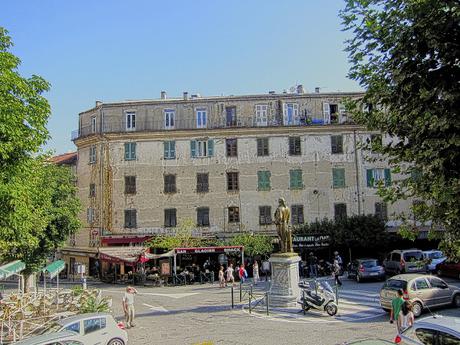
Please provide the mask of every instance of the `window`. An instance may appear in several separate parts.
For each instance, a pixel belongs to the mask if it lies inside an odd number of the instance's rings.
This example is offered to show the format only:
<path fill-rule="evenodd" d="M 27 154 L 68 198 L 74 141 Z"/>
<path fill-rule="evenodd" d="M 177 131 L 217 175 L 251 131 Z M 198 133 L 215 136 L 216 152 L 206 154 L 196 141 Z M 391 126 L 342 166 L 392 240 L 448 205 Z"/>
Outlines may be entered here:
<path fill-rule="evenodd" d="M 176 150 L 175 141 L 165 141 L 164 144 L 164 159 L 175 159 L 176 157 Z"/>
<path fill-rule="evenodd" d="M 335 136 L 331 136 L 331 153 L 334 154 L 342 154 L 343 152 L 343 136 L 341 135 L 333 135 Z"/>
<path fill-rule="evenodd" d="M 333 188 L 343 188 L 346 186 L 345 181 L 345 169 L 343 168 L 334 168 L 332 169 L 333 177 Z"/>
<path fill-rule="evenodd" d="M 291 221 L 293 225 L 304 224 L 304 210 L 303 205 L 292 205 L 291 208 Z"/>
<path fill-rule="evenodd" d="M 269 139 L 267 138 L 258 138 L 257 141 L 257 155 L 260 156 L 269 156 Z"/>
<path fill-rule="evenodd" d="M 197 225 L 200 226 L 208 226 L 210 225 L 209 220 L 209 208 L 205 207 L 203 207 L 197 209 Z"/>
<path fill-rule="evenodd" d="M 231 223 L 237 223 L 240 221 L 239 212 L 239 207 L 229 207 L 228 210 L 228 222 Z"/>
<path fill-rule="evenodd" d="M 262 225 L 268 225 L 272 223 L 271 211 L 271 207 L 269 206 L 260 206 L 259 209 L 259 224 Z"/>
<path fill-rule="evenodd" d="M 236 191 L 239 189 L 238 176 L 238 172 L 227 172 L 227 190 L 230 191 Z"/>
<path fill-rule="evenodd" d="M 438 344 L 441 345 L 460 345 L 460 340 L 457 336 L 449 334 L 449 333 L 441 331 L 438 331 Z"/>
<path fill-rule="evenodd" d="M 136 143 L 134 142 L 124 143 L 125 151 L 125 160 L 128 161 L 132 160 L 136 160 Z"/>
<path fill-rule="evenodd" d="M 292 155 L 301 155 L 301 142 L 300 137 L 289 137 L 289 154 Z"/>
<path fill-rule="evenodd" d="M 87 209 L 87 222 L 90 224 L 95 222 L 95 209 L 91 207 L 90 207 L 88 208 Z"/>
<path fill-rule="evenodd" d="M 415 283 L 416 283 L 416 289 L 419 290 L 428 289 L 430 288 L 428 282 L 423 278 L 419 278 L 421 279 L 417 279 Z"/>
<path fill-rule="evenodd" d="M 232 106 L 233 107 L 226 107 L 226 126 L 229 127 L 233 127 L 237 126 L 237 120 L 236 107 Z"/>
<path fill-rule="evenodd" d="M 164 177 L 164 193 L 176 193 L 176 175 L 172 174 L 165 174 Z"/>
<path fill-rule="evenodd" d="M 325 102 L 324 104 L 323 102 L 323 119 L 325 124 L 337 124 L 340 122 L 339 119 L 339 105 L 337 104 L 330 104 Z M 345 109 L 342 105 L 341 107 L 342 121 L 346 121 L 346 113 Z"/>
<path fill-rule="evenodd" d="M 299 119 L 298 104 L 294 103 L 286 103 L 285 102 L 283 111 L 284 125 L 293 125 L 298 124 L 300 123 Z"/>
<path fill-rule="evenodd" d="M 434 277 L 429 277 L 428 279 L 430 283 L 433 288 L 445 289 L 448 288 L 448 285 L 442 280 L 438 278 Z"/>
<path fill-rule="evenodd" d="M 90 183 L 89 188 L 89 197 L 95 197 L 96 195 L 96 187 L 95 183 Z"/>
<path fill-rule="evenodd" d="M 136 129 L 136 113 L 134 112 L 126 112 L 126 130 L 128 131 L 132 131 Z"/>
<path fill-rule="evenodd" d="M 105 328 L 106 326 L 106 319 L 104 318 L 94 318 L 96 319 L 91 319 L 83 320 L 84 331 L 85 335 Z"/>
<path fill-rule="evenodd" d="M 337 203 L 335 204 L 334 205 L 334 217 L 335 221 L 339 221 L 345 219 L 347 216 L 347 208 L 345 203 Z"/>
<path fill-rule="evenodd" d="M 125 194 L 135 194 L 136 192 L 136 176 L 125 176 Z"/>
<path fill-rule="evenodd" d="M 375 205 L 375 215 L 380 219 L 383 221 L 385 221 L 388 219 L 387 204 L 384 202 L 376 202 Z"/>
<path fill-rule="evenodd" d="M 164 112 L 164 123 L 165 129 L 174 129 L 175 127 L 175 110 L 169 109 L 165 109 Z"/>
<path fill-rule="evenodd" d="M 176 227 L 177 223 L 176 214 L 176 209 L 166 209 L 164 210 L 165 220 L 165 227 Z"/>
<path fill-rule="evenodd" d="M 268 122 L 268 106 L 265 104 L 259 104 L 255 106 L 256 116 L 256 125 L 259 126 L 267 126 Z"/>
<path fill-rule="evenodd" d="M 96 147 L 97 146 L 94 145 L 90 146 L 89 153 L 89 163 L 92 164 L 96 162 Z"/>
<path fill-rule="evenodd" d="M 294 170 L 290 170 L 290 189 L 293 190 L 298 189 L 302 189 L 303 187 L 302 170 L 300 169 L 296 169 Z"/>
<path fill-rule="evenodd" d="M 270 179 L 271 175 L 270 171 L 259 171 L 257 172 L 258 178 L 258 190 L 261 191 L 269 191 L 271 190 Z"/>
<path fill-rule="evenodd" d="M 137 226 L 137 211 L 134 209 L 129 209 L 124 211 L 125 217 L 125 228 L 136 228 Z"/>
<path fill-rule="evenodd" d="M 208 192 L 209 190 L 209 174 L 207 173 L 198 173 L 197 176 L 197 192 L 202 193 Z"/>
<path fill-rule="evenodd" d="M 196 109 L 196 124 L 197 128 L 206 128 L 207 126 L 207 110 L 203 108 L 200 108 Z"/>
<path fill-rule="evenodd" d="M 226 151 L 227 157 L 237 157 L 237 139 L 235 138 L 231 139 L 226 139 Z"/>
<path fill-rule="evenodd" d="M 378 168 L 380 169 L 367 169 L 366 174 L 367 172 L 367 187 L 374 188 L 372 187 L 377 187 L 380 181 L 386 186 L 390 186 L 391 184 L 391 173 L 390 169 L 384 169 Z"/>
<path fill-rule="evenodd" d="M 66 330 L 71 331 L 78 333 L 80 333 L 80 322 L 75 322 L 77 323 L 70 324 L 70 325 L 65 327 Z"/>
<path fill-rule="evenodd" d="M 97 129 L 97 123 L 96 116 L 92 116 L 91 119 L 91 133 L 96 133 Z"/>
<path fill-rule="evenodd" d="M 436 344 L 436 330 L 421 328 L 417 328 L 415 332 L 415 333 L 417 337 L 423 344 L 428 345 Z"/>
<path fill-rule="evenodd" d="M 210 140 L 192 140 L 191 143 L 191 156 L 192 158 L 213 156 L 214 154 L 214 142 L 211 138 Z"/>

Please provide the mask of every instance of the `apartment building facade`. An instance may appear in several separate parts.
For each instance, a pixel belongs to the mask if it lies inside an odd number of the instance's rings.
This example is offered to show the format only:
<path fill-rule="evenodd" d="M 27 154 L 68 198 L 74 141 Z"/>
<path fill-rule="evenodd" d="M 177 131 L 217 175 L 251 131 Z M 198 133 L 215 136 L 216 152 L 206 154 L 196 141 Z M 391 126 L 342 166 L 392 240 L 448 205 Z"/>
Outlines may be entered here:
<path fill-rule="evenodd" d="M 105 103 L 97 102 L 95 107 L 79 114 L 79 129 L 72 136 L 78 150 L 77 170 L 79 195 L 84 211 L 81 216 L 84 226 L 63 252 L 67 255 L 84 263 L 94 256 L 98 247 L 140 244 L 152 236 L 171 234 L 182 220 L 191 219 L 196 223 L 195 235 L 200 236 L 226 238 L 242 231 L 270 234 L 276 233 L 273 216 L 279 198 L 283 196 L 291 209 L 293 225 L 325 218 L 337 218 L 355 214 L 377 214 L 391 222 L 393 213 L 410 206 L 403 201 L 394 205 L 386 205 L 376 194 L 376 184 L 381 180 L 387 185 L 394 177 L 386 163 L 374 154 L 360 149 L 360 143 L 367 140 L 386 140 L 377 133 L 371 133 L 354 123 L 346 113 L 344 103 L 346 99 L 360 97 L 362 93 L 305 93 L 300 86 L 295 93 L 209 97 L 184 94 L 182 98 L 169 99 L 163 92 L 160 99 Z"/>

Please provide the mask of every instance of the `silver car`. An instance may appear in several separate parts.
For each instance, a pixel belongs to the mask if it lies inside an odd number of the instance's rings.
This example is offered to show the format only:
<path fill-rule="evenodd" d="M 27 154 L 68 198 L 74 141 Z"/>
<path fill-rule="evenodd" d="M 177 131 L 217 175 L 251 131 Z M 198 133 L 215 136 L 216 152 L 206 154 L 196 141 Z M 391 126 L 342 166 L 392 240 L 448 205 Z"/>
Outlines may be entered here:
<path fill-rule="evenodd" d="M 56 322 L 46 329 L 44 333 L 51 333 L 65 331 L 65 330 L 74 332 L 80 335 L 75 339 L 86 345 L 126 345 L 128 340 L 126 331 L 119 326 L 111 314 L 105 313 L 91 313 L 89 314 L 82 314 L 63 319 Z"/>
<path fill-rule="evenodd" d="M 427 308 L 449 305 L 453 305 L 460 308 L 460 289 L 454 286 L 450 286 L 442 279 L 430 275 L 420 274 L 400 274 L 389 279 L 385 282 L 380 292 L 380 306 L 386 311 L 391 311 L 391 301 L 397 297 L 397 290 L 402 289 L 404 294 L 404 299 L 409 300 L 413 305 L 413 312 L 415 317 L 420 316 L 423 310 Z"/>
<path fill-rule="evenodd" d="M 429 317 L 416 321 L 413 326 L 406 329 L 400 336 L 401 339 L 400 344 L 420 345 L 437 344 L 460 344 L 460 319 L 453 317 L 449 317 L 438 316 L 434 317 Z"/>
<path fill-rule="evenodd" d="M 428 251 L 423 251 L 423 256 L 424 258 L 427 262 L 427 271 L 430 272 L 435 272 L 436 270 L 436 266 L 446 260 L 446 256 L 444 255 L 442 251 L 436 250 L 430 250 Z"/>
<path fill-rule="evenodd" d="M 37 336 L 29 338 L 25 340 L 15 343 L 15 345 L 84 345 L 83 342 L 76 340 L 80 336 L 74 332 L 70 331 L 64 331 L 62 332 L 58 332 L 47 334 Z"/>

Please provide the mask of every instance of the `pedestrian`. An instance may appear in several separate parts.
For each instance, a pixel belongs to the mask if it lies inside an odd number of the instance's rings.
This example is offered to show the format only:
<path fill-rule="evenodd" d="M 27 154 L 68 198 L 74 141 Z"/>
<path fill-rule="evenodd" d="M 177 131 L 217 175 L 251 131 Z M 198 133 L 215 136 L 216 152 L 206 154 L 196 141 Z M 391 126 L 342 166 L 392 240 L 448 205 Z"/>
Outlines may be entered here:
<path fill-rule="evenodd" d="M 341 286 L 342 284 L 339 277 L 340 275 L 340 271 L 341 269 L 339 264 L 337 260 L 334 260 L 333 267 L 333 273 L 335 280 L 335 284 Z"/>
<path fill-rule="evenodd" d="M 340 267 L 341 273 L 343 269 L 343 260 L 339 254 L 339 253 L 340 252 L 336 251 L 334 253 L 334 260 L 338 260 L 337 261 Z"/>
<path fill-rule="evenodd" d="M 228 283 L 232 282 L 233 286 L 235 281 L 234 274 L 233 264 L 230 263 L 226 271 L 227 284 Z"/>
<path fill-rule="evenodd" d="M 126 328 L 130 328 L 135 326 L 134 323 L 135 312 L 134 305 L 134 295 L 137 294 L 137 290 L 134 287 L 128 286 L 124 295 L 123 300 L 123 309 L 125 314 L 126 322 Z"/>
<path fill-rule="evenodd" d="M 317 277 L 318 273 L 317 268 L 317 259 L 313 252 L 310 252 L 308 258 L 309 272 L 309 276 L 310 278 L 315 277 Z"/>
<path fill-rule="evenodd" d="M 396 321 L 396 326 L 398 334 L 400 333 L 401 327 L 400 322 L 400 318 L 399 318 L 402 305 L 404 304 L 403 294 L 403 290 L 399 289 L 397 292 L 397 297 L 393 299 L 391 304 L 390 321 L 393 325 L 394 321 Z"/>
<path fill-rule="evenodd" d="M 224 267 L 222 266 L 221 265 L 218 273 L 219 285 L 220 288 L 224 288 L 226 286 L 225 282 L 224 271 Z"/>
<path fill-rule="evenodd" d="M 404 302 L 401 307 L 401 310 L 399 315 L 400 323 L 400 327 L 401 331 L 403 331 L 408 328 L 414 325 L 414 315 L 412 311 L 412 304 L 408 301 L 404 301 Z"/>
<path fill-rule="evenodd" d="M 244 264 L 241 264 L 239 269 L 238 272 L 239 278 L 242 284 L 243 283 L 244 283 L 247 277 L 247 272 L 244 266 Z"/>
<path fill-rule="evenodd" d="M 253 278 L 254 284 L 257 284 L 260 278 L 259 275 L 259 266 L 257 260 L 255 260 L 253 266 Z"/>

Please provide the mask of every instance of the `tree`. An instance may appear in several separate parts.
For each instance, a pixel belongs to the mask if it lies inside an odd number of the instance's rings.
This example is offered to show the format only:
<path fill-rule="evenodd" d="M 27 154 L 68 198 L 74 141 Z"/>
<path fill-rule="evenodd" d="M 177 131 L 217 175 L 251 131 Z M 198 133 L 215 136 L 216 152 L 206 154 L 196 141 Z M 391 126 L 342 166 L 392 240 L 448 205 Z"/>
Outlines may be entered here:
<path fill-rule="evenodd" d="M 412 208 L 413 216 L 423 224 L 430 220 L 433 227 L 444 229 L 441 244 L 448 256 L 460 258 L 460 183 L 459 179 L 460 149 L 460 88 L 458 82 L 460 78 L 460 3 L 455 0 L 348 0 L 345 8 L 341 13 L 345 30 L 352 33 L 351 38 L 346 41 L 351 65 L 349 77 L 357 81 L 366 91 L 362 100 L 349 102 L 349 108 L 354 120 L 372 130 L 388 134 L 388 144 L 371 144 L 372 148 L 387 157 L 394 171 L 405 176 L 387 188 L 381 187 L 380 194 L 389 202 L 407 198 L 415 198 L 425 201 Z"/>
<path fill-rule="evenodd" d="M 238 234 L 228 241 L 228 244 L 234 246 L 244 246 L 244 251 L 248 256 L 253 257 L 258 255 L 262 256 L 266 256 L 273 252 L 273 248 L 272 239 L 270 236 L 247 233 L 248 232 L 244 233 Z"/>
<path fill-rule="evenodd" d="M 206 243 L 204 240 L 193 235 L 193 231 L 196 227 L 194 221 L 191 219 L 184 219 L 175 230 L 174 234 L 170 235 L 154 237 L 150 242 L 150 247 L 170 250 L 176 248 L 183 248 L 198 247 Z"/>

